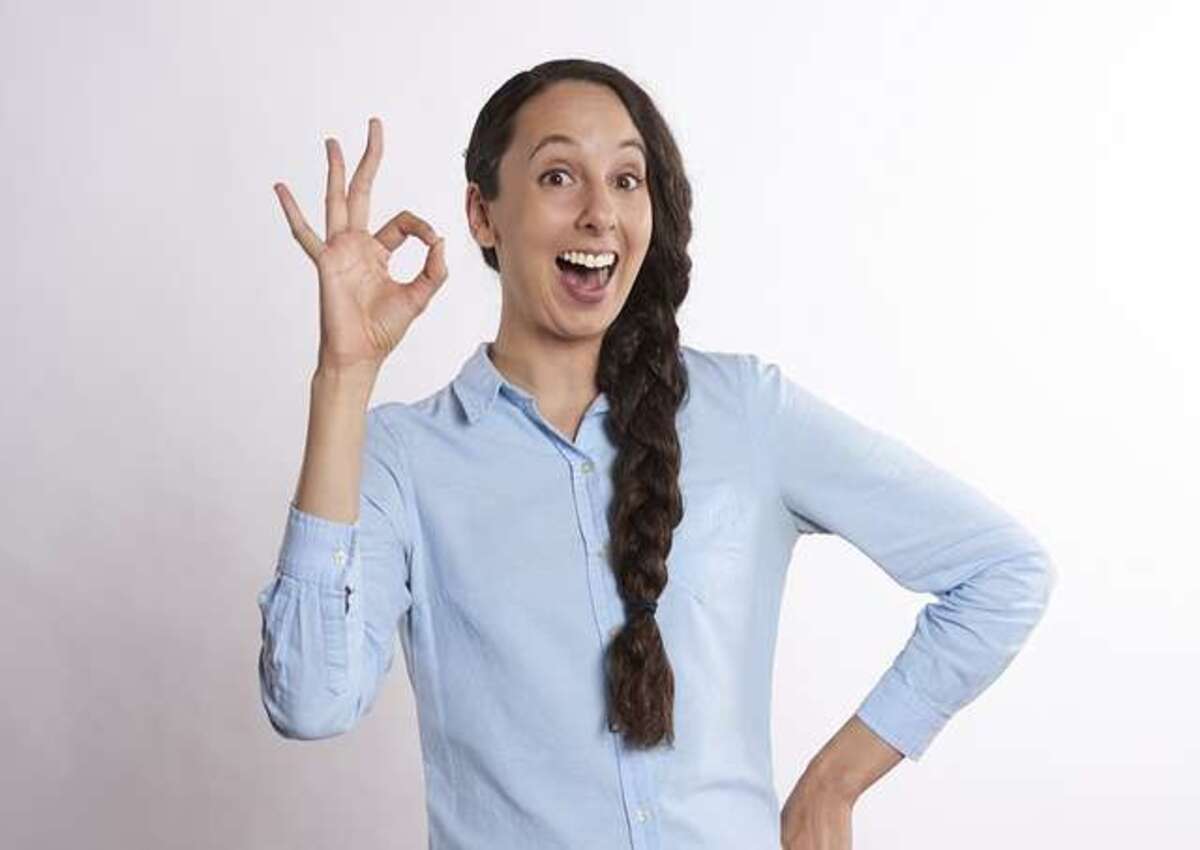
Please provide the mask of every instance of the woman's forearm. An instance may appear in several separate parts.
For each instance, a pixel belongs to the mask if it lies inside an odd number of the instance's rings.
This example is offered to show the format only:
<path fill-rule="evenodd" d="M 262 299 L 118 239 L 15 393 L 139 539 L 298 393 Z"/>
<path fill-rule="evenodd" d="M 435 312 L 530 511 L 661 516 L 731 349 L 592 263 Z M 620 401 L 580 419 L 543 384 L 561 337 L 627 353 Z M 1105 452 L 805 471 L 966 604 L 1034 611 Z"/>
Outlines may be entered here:
<path fill-rule="evenodd" d="M 363 448 L 365 439 L 366 413 L 377 373 L 375 369 L 352 371 L 334 371 L 318 368 L 312 377 L 310 410 L 304 457 L 294 502 L 297 509 L 335 522 L 354 523 L 358 517 Z"/>
<path fill-rule="evenodd" d="M 813 758 L 805 772 L 814 785 L 853 802 L 869 787 L 903 759 L 905 755 L 877 736 L 857 715 L 853 715 Z"/>

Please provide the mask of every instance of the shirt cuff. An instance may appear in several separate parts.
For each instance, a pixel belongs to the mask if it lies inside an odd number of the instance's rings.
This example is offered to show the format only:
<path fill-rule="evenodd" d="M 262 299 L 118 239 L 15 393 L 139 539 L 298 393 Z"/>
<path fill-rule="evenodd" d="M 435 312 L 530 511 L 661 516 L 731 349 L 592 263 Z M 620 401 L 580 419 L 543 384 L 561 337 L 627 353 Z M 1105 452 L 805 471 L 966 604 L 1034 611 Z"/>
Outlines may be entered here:
<path fill-rule="evenodd" d="M 341 585 L 351 565 L 358 523 L 341 523 L 301 511 L 290 503 L 287 522 L 278 560 L 277 572 L 301 580 L 332 587 Z"/>
<path fill-rule="evenodd" d="M 906 682 L 895 668 L 891 667 L 884 674 L 857 709 L 857 715 L 876 734 L 913 761 L 918 761 L 931 741 L 949 719 L 935 710 Z"/>

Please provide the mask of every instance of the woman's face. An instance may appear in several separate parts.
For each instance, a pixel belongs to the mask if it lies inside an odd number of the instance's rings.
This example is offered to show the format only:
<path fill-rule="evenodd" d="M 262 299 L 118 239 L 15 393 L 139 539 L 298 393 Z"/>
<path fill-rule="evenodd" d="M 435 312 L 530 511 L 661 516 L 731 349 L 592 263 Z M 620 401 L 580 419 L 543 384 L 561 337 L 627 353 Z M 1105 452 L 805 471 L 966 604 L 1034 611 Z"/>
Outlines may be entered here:
<path fill-rule="evenodd" d="M 502 326 L 519 333 L 550 334 L 563 339 L 601 336 L 623 307 L 651 242 L 652 216 L 644 142 L 618 96 L 605 85 L 578 81 L 559 81 L 525 102 L 516 115 L 513 138 L 499 165 L 499 197 L 486 204 L 486 216 L 477 210 L 481 198 L 474 183 L 468 187 L 467 203 L 474 236 L 482 247 L 494 247 L 498 256 L 503 297 Z M 581 301 L 563 284 L 556 256 L 566 251 L 615 252 L 618 260 L 598 301 Z"/>

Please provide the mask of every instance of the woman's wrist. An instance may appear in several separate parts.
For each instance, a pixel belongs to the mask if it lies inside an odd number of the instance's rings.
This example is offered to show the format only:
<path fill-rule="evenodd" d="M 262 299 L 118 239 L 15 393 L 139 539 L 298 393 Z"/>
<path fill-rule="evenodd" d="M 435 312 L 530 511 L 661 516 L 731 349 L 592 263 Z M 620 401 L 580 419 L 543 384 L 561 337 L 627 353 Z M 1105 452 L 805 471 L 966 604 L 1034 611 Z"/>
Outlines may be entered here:
<path fill-rule="evenodd" d="M 365 410 L 380 370 L 376 364 L 365 364 L 360 366 L 342 367 L 319 365 L 314 371 L 310 382 L 314 401 L 319 398 L 337 403 L 350 399 L 361 404 Z"/>

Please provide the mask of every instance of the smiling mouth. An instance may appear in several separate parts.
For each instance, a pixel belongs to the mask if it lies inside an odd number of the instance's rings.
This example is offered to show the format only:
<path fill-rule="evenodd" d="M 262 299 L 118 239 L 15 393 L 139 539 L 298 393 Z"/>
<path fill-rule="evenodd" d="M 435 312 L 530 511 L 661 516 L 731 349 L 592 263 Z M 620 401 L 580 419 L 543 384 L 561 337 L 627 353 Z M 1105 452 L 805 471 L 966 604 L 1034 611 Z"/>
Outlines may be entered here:
<path fill-rule="evenodd" d="M 573 285 L 586 289 L 599 289 L 608 284 L 615 272 L 621 260 L 621 255 L 614 253 L 614 262 L 605 267 L 595 268 L 575 264 L 555 256 L 555 264 L 559 271 L 562 278 Z"/>

